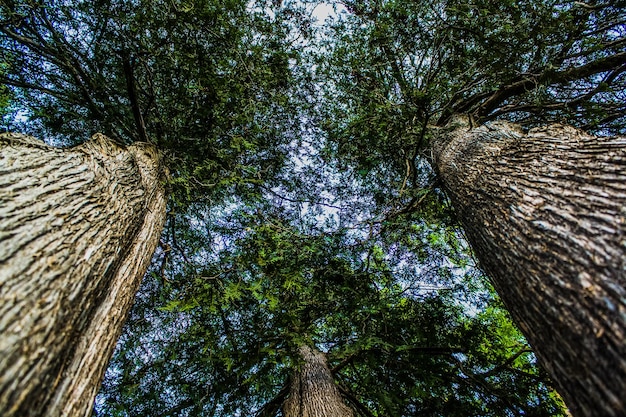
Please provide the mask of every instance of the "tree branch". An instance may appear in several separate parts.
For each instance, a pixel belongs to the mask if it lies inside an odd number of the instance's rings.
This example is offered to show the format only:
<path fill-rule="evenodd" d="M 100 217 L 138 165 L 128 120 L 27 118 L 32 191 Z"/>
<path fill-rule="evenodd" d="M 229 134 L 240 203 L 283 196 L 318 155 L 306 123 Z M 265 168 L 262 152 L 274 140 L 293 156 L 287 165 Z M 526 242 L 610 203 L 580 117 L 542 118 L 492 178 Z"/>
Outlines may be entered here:
<path fill-rule="evenodd" d="M 489 115 L 489 119 L 494 119 L 501 115 L 513 112 L 534 112 L 536 113 L 547 110 L 556 110 L 568 108 L 573 109 L 590 100 L 597 94 L 603 91 L 604 87 L 610 87 L 617 77 L 626 71 L 626 63 L 620 67 L 610 72 L 595 88 L 588 92 L 572 99 L 568 101 L 557 102 L 544 104 L 528 104 L 512 103 L 502 107 Z"/>
<path fill-rule="evenodd" d="M 121 54 L 127 90 L 131 105 L 132 111 L 135 121 L 135 123 L 139 137 L 141 142 L 149 142 L 143 117 L 138 100 L 133 66 L 130 59 L 129 53 L 125 51 Z"/>
<path fill-rule="evenodd" d="M 51 96 L 56 98 L 61 101 L 65 102 L 69 104 L 78 104 L 75 100 L 71 100 L 67 95 L 64 95 L 54 90 L 45 87 L 30 83 L 11 79 L 4 76 L 0 76 L 0 83 L 11 86 L 31 90 L 35 90 Z"/>
<path fill-rule="evenodd" d="M 509 358 L 506 361 L 499 365 L 486 372 L 479 374 L 482 377 L 488 377 L 494 374 L 507 367 L 511 364 L 518 358 L 522 355 L 526 353 L 531 353 L 534 351 L 529 348 L 524 348 L 519 351 Z"/>
<path fill-rule="evenodd" d="M 626 52 L 622 52 L 614 55 L 596 60 L 581 66 L 570 68 L 559 72 L 545 71 L 538 75 L 525 76 L 521 79 L 505 86 L 496 91 L 473 112 L 474 116 L 479 120 L 484 120 L 488 115 L 505 101 L 510 98 L 527 92 L 533 90 L 543 84 L 562 84 L 607 71 L 613 70 L 618 68 L 626 63 Z"/>
<path fill-rule="evenodd" d="M 414 346 L 401 350 L 392 350 L 391 352 L 399 353 L 404 352 L 409 352 L 432 355 L 446 355 L 454 353 L 464 353 L 466 350 L 462 348 L 438 347 L 428 347 Z M 372 352 L 389 353 L 389 351 L 375 347 L 368 349 L 359 351 L 346 357 L 338 364 L 331 369 L 331 373 L 334 375 L 350 364 L 351 364 L 353 360 L 361 354 Z"/>
<path fill-rule="evenodd" d="M 288 380 L 287 382 L 275 397 L 270 401 L 265 404 L 255 415 L 255 417 L 274 417 L 278 412 L 289 392 L 290 387 L 290 383 Z"/>
<path fill-rule="evenodd" d="M 374 417 L 374 414 L 371 413 L 368 408 L 363 405 L 348 389 L 339 384 L 336 384 L 342 396 L 348 400 L 355 407 L 356 411 L 360 414 L 365 417 Z"/>

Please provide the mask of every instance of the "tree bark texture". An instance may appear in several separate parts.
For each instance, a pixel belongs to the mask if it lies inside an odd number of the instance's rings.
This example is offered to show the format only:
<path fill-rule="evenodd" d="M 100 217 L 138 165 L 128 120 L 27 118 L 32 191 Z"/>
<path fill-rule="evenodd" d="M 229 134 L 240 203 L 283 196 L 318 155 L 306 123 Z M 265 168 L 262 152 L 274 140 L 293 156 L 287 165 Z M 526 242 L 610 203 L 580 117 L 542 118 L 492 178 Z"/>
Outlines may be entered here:
<path fill-rule="evenodd" d="M 299 348 L 299 354 L 302 361 L 299 369 L 293 374 L 289 396 L 283 405 L 282 409 L 284 417 L 353 417 L 353 412 L 344 402 L 338 388 L 335 383 L 327 362 L 325 354 L 308 346 L 304 345 Z"/>
<path fill-rule="evenodd" d="M 100 383 L 141 280 L 147 269 L 164 224 L 166 200 L 163 182 L 166 173 L 156 148 L 147 144 L 136 144 L 124 149 L 100 134 L 84 144 L 70 149 L 59 149 L 22 135 L 0 134 L 0 408 L 2 416 L 89 416 Z"/>
<path fill-rule="evenodd" d="M 432 146 L 434 165 L 479 261 L 517 323 L 533 347 L 540 363 L 550 373 L 573 416 L 626 416 L 626 138 L 597 138 L 568 126 L 556 125 L 535 129 L 525 134 L 517 126 L 503 122 L 496 122 L 471 130 L 462 125 L 439 130 Z"/>

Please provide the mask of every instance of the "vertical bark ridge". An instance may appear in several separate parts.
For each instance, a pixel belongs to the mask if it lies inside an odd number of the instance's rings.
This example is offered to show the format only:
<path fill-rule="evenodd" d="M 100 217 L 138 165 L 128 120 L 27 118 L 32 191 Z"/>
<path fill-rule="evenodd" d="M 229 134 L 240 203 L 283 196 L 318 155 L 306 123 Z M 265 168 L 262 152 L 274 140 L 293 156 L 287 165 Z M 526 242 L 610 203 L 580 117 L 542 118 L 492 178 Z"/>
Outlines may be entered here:
<path fill-rule="evenodd" d="M 435 166 L 482 267 L 490 277 L 509 310 L 535 350 L 542 365 L 548 370 L 573 414 L 577 416 L 626 416 L 626 265 L 626 138 L 597 138 L 567 126 L 553 125 L 524 133 L 515 125 L 498 122 L 469 131 L 465 126 L 441 130 L 432 146 Z"/>
<path fill-rule="evenodd" d="M 301 368 L 294 373 L 290 389 L 289 397 L 283 405 L 283 413 L 285 417 L 350 417 L 354 415 L 352 411 L 344 402 L 328 366 L 325 354 L 308 346 L 304 345 L 299 348 L 299 354 L 302 361 Z"/>
<path fill-rule="evenodd" d="M 158 151 L 150 145 L 140 143 L 123 149 L 100 134 L 83 145 L 69 149 L 58 149 L 21 135 L 0 135 L 0 408 L 6 416 L 28 415 L 33 416 L 89 415 L 94 397 L 141 279 L 147 268 L 164 223 L 166 198 L 162 182 L 164 173 Z"/>

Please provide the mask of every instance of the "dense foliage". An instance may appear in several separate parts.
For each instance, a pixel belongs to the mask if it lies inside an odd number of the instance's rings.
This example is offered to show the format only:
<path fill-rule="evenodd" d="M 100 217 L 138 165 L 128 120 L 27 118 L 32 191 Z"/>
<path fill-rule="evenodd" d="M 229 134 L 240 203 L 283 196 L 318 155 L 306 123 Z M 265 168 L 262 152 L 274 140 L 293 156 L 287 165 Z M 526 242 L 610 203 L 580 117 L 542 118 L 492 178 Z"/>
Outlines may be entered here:
<path fill-rule="evenodd" d="M 5 0 L 0 5 L 0 113 L 7 128 L 23 130 L 64 143 L 75 143 L 100 130 L 120 142 L 152 141 L 164 152 L 171 175 L 171 197 L 166 228 L 97 400 L 96 414 L 113 416 L 196 415 L 279 415 L 301 344 L 314 345 L 328 355 L 336 381 L 347 402 L 362 416 L 450 416 L 563 415 L 562 406 L 527 345 L 475 264 L 429 162 L 429 129 L 447 124 L 454 113 L 464 113 L 477 124 L 503 117 L 530 126 L 560 120 L 601 133 L 624 133 L 626 5 L 623 1 L 490 2 L 369 0 L 335 2 L 332 18 L 315 24 L 316 1 L 100 0 Z"/>
<path fill-rule="evenodd" d="M 50 0 L 46 1 L 7 1 L 0 4 L 3 70 L 0 79 L 15 92 L 22 111 L 21 118 L 8 126 L 50 139 L 55 136 L 63 143 L 83 141 L 97 131 L 123 143 L 139 140 L 154 142 L 167 156 L 177 198 L 187 201 L 218 196 L 239 185 L 238 191 L 279 169 L 288 147 L 300 126 L 293 104 L 298 93 L 292 87 L 295 75 L 288 67 L 298 61 L 297 47 L 284 15 L 267 16 L 262 4 L 255 8 L 240 0 L 224 2 L 202 1 L 185 2 L 151 1 L 130 2 L 113 0 L 91 1 Z"/>
<path fill-rule="evenodd" d="M 342 228 L 320 227 L 311 213 L 294 219 L 295 213 L 284 205 L 279 208 L 268 206 L 260 212 L 243 208 L 226 214 L 219 210 L 195 218 L 185 227 L 177 227 L 177 244 L 196 251 L 186 253 L 187 259 L 160 270 L 160 261 L 147 279 L 103 387 L 98 408 L 103 415 L 167 415 L 275 415 L 288 392 L 289 377 L 298 363 L 297 349 L 302 343 L 316 346 L 327 353 L 337 381 L 345 398 L 362 415 L 546 415 L 559 415 L 560 401 L 545 384 L 546 376 L 535 367 L 532 352 L 475 270 L 466 265 L 469 256 L 452 229 L 419 222 L 404 230 L 405 242 L 395 243 L 381 236 L 362 239 Z M 176 255 L 163 252 L 158 260 Z"/>
<path fill-rule="evenodd" d="M 328 150 L 335 158 L 373 176 L 372 182 L 387 183 L 393 190 L 422 189 L 419 178 L 422 160 L 431 156 L 428 149 L 429 127 L 446 125 L 453 114 L 467 114 L 475 126 L 497 118 L 519 122 L 526 128 L 553 122 L 563 122 L 604 134 L 625 133 L 626 60 L 625 1 L 596 1 L 589 3 L 561 0 L 533 2 L 501 1 L 496 3 L 488 1 L 471 2 L 434 0 L 415 2 L 374 0 L 342 2 L 345 12 L 327 26 L 323 53 L 319 57 L 319 72 L 326 98 L 324 108 L 324 129 L 329 135 Z M 405 191 L 403 203 L 409 206 L 416 201 L 414 194 Z"/>

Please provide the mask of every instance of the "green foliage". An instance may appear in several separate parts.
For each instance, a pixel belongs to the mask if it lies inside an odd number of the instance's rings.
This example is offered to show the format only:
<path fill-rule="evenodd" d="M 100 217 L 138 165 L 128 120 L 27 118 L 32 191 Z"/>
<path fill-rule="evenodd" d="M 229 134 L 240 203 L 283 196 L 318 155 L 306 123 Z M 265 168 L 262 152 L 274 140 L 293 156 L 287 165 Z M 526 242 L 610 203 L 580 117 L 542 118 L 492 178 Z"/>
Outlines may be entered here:
<path fill-rule="evenodd" d="M 623 48 L 626 37 L 624 30 L 624 2 L 599 1 L 590 6 L 575 1 L 503 2 L 480 1 L 470 2 L 428 0 L 417 2 L 382 0 L 369 2 L 345 1 L 346 10 L 327 26 L 317 60 L 318 74 L 324 85 L 323 128 L 327 136 L 326 155 L 350 167 L 370 185 L 405 191 L 405 206 L 411 199 L 407 190 L 422 190 L 421 165 L 430 155 L 428 148 L 428 130 L 430 126 L 445 125 L 453 113 L 471 114 L 477 124 L 500 118 L 515 121 L 529 127 L 554 122 L 564 122 L 605 134 L 624 133 L 626 83 Z M 397 196 L 389 192 L 376 201 L 387 207 L 397 201 Z"/>
<path fill-rule="evenodd" d="M 60 136 L 66 141 L 83 141 L 98 130 L 122 142 L 150 139 L 164 152 L 174 179 L 172 183 L 177 201 L 188 204 L 190 199 L 219 199 L 235 191 L 241 195 L 249 192 L 250 185 L 278 171 L 299 122 L 295 114 L 294 75 L 290 66 L 299 59 L 298 51 L 288 43 L 293 34 L 284 17 L 269 17 L 261 6 L 241 0 L 227 1 L 200 0 L 191 2 L 145 1 L 132 2 L 112 0 L 87 1 L 47 0 L 39 2 L 17 2 L 0 6 L 3 19 L 0 43 L 7 68 L 0 79 L 20 91 L 20 106 L 29 112 L 28 129 L 43 137 Z"/>
<path fill-rule="evenodd" d="M 12 110 L 13 92 L 5 85 L 0 85 L 0 120 L 3 122 L 0 126 L 4 127 L 5 123 L 5 118 L 9 118 L 7 117 L 10 116 Z M 4 74 L 8 65 L 5 63 L 0 63 L 0 75 Z"/>
<path fill-rule="evenodd" d="M 296 347 L 306 342 L 327 353 L 336 380 L 350 404 L 368 416 L 470 416 L 563 415 L 563 407 L 527 345 L 477 268 L 429 162 L 430 127 L 445 124 L 453 113 L 470 113 L 478 124 L 501 118 L 531 126 L 559 120 L 605 133 L 624 132 L 624 2 L 516 1 L 344 1 L 334 5 L 338 15 L 317 27 L 310 13 L 320 2 L 115 0 L 10 1 L 0 3 L 0 115 L 17 109 L 29 117 L 25 126 L 33 133 L 77 143 L 99 130 L 123 143 L 150 139 L 164 152 L 172 177 L 166 230 L 113 359 L 97 402 L 96 414 L 113 416 L 194 415 L 218 416 L 276 414 L 290 376 L 297 365 Z"/>
<path fill-rule="evenodd" d="M 101 415 L 149 415 L 158 409 L 160 415 L 249 415 L 268 410 L 286 386 L 297 362 L 297 347 L 305 342 L 326 351 L 338 384 L 373 415 L 519 415 L 524 412 L 536 415 L 559 415 L 560 406 L 534 365 L 534 357 L 525 353 L 509 360 L 527 346 L 475 271 L 454 266 L 469 263 L 467 249 L 451 227 L 412 222 L 405 228 L 390 224 L 366 240 L 357 230 L 362 225 L 332 230 L 321 228 L 314 212 L 302 212 L 266 202 L 253 209 L 246 205 L 226 205 L 210 212 L 194 209 L 195 215 L 176 216 L 168 226 L 169 241 L 185 251 L 169 251 L 171 265 L 162 276 L 155 270 L 147 280 L 106 378 L 98 408 Z"/>
<path fill-rule="evenodd" d="M 0 91 L 0 117 L 3 118 L 9 113 L 10 107 L 11 97 L 11 93 L 9 89 L 3 86 L 3 87 Z"/>

